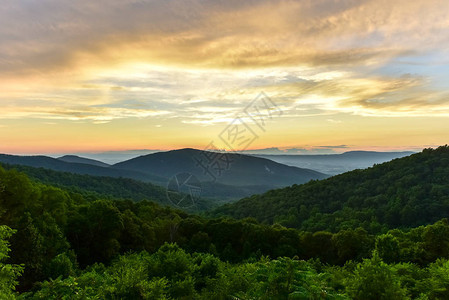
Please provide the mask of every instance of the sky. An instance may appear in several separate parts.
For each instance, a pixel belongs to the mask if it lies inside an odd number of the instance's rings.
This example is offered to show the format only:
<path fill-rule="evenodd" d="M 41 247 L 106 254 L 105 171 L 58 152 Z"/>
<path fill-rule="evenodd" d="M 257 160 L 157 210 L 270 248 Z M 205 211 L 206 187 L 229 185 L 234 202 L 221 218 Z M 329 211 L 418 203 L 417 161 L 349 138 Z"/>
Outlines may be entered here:
<path fill-rule="evenodd" d="M 34 0 L 5 0 L 0 7 L 0 153 L 64 153 L 159 149 L 164 150 L 188 147 L 203 149 L 210 147 L 232 150 L 278 148 L 287 152 L 297 149 L 303 153 L 341 152 L 351 150 L 414 150 L 446 144 L 449 139 L 448 123 L 449 109 L 449 2 L 445 0 L 301 0 L 297 1 L 175 0 L 102 0 L 98 1 Z M 251 138 L 231 138 L 231 129 L 237 132 L 245 131 Z M 256 103 L 260 109 L 264 104 L 267 111 L 254 110 Z"/>

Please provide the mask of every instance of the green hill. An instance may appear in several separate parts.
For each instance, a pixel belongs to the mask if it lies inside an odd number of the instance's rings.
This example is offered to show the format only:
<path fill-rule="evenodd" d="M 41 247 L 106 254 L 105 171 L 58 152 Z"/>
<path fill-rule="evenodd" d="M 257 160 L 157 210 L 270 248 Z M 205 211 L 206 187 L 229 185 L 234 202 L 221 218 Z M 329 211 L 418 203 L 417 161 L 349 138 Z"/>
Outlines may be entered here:
<path fill-rule="evenodd" d="M 232 204 L 228 204 L 215 210 L 211 215 L 218 216 L 226 215 L 238 218 L 253 217 L 264 223 L 279 223 L 283 225 L 309 231 L 329 230 L 334 232 L 340 229 L 362 227 L 372 232 L 379 232 L 391 228 L 408 228 L 430 223 L 449 216 L 449 146 L 443 146 L 436 149 L 425 149 L 420 153 L 388 162 L 363 170 L 356 170 L 336 176 L 327 179 L 270 191 L 264 194 L 251 196 Z"/>
<path fill-rule="evenodd" d="M 127 199 L 137 202 L 145 200 L 152 201 L 161 205 L 175 206 L 167 197 L 166 187 L 153 184 L 128 178 L 119 178 L 100 176 L 85 175 L 66 172 L 56 171 L 50 169 L 38 168 L 22 165 L 13 165 L 3 164 L 4 169 L 14 169 L 23 172 L 33 179 L 41 183 L 63 188 L 67 190 L 81 194 L 89 199 L 99 198 L 106 199 Z M 220 204 L 219 200 L 202 197 L 193 206 L 182 208 L 190 213 L 208 210 L 216 207 Z M 180 197 L 185 195 L 178 195 L 171 193 L 169 197 Z"/>

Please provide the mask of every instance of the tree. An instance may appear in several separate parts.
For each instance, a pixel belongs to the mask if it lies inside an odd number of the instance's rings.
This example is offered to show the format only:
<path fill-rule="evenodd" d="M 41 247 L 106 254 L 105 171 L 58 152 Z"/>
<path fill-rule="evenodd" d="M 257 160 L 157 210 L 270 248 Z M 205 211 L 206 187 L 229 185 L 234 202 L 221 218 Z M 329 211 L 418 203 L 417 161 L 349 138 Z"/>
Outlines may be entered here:
<path fill-rule="evenodd" d="M 399 242 L 397 238 L 390 234 L 383 234 L 385 235 L 378 236 L 376 240 L 376 243 L 375 248 L 380 257 L 384 262 L 388 263 L 397 262 L 399 261 L 400 251 Z"/>
<path fill-rule="evenodd" d="M 332 238 L 333 243 L 337 251 L 339 259 L 339 263 L 342 264 L 349 260 L 355 260 L 359 261 L 363 258 L 369 257 L 373 244 L 373 237 L 368 235 L 368 233 L 363 228 L 359 228 L 355 230 L 350 229 L 341 231 L 335 234 Z"/>
<path fill-rule="evenodd" d="M 89 205 L 87 212 L 87 215 L 89 227 L 89 232 L 87 237 L 91 244 L 90 249 L 91 247 L 92 262 L 98 261 L 101 262 L 107 262 L 119 253 L 120 247 L 118 240 L 123 229 L 123 220 L 119 210 L 110 201 L 98 200 Z"/>
<path fill-rule="evenodd" d="M 367 300 L 396 299 L 407 299 L 406 290 L 401 287 L 401 284 L 399 279 L 389 265 L 383 262 L 376 251 L 373 251 L 373 255 L 371 259 L 364 259 L 362 263 L 359 263 L 354 271 L 353 275 L 345 280 L 346 290 L 349 296 L 354 299 Z"/>
<path fill-rule="evenodd" d="M 449 261 L 443 259 L 439 259 L 434 263 L 429 266 L 429 271 L 430 277 L 424 281 L 424 285 L 428 290 L 428 294 L 427 292 L 428 299 L 449 299 Z"/>
<path fill-rule="evenodd" d="M 22 274 L 24 267 L 23 265 L 19 265 L 5 264 L 4 261 L 9 258 L 9 251 L 10 253 L 9 242 L 6 240 L 9 239 L 15 231 L 8 227 L 3 224 L 0 228 L 0 299 L 11 299 L 15 298 L 14 290 L 18 283 L 17 278 Z"/>

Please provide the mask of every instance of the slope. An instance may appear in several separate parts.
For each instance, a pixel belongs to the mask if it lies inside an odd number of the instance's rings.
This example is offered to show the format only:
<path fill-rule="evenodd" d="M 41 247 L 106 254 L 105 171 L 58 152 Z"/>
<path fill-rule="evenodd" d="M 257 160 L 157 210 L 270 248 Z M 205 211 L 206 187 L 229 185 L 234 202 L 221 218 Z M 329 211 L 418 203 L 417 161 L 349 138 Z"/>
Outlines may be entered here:
<path fill-rule="evenodd" d="M 112 199 L 110 200 L 121 199 L 125 199 L 137 202 L 145 200 L 151 201 L 165 206 L 166 205 L 178 208 L 167 197 L 167 192 L 165 187 L 160 186 L 128 178 L 117 178 L 101 176 L 84 175 L 58 171 L 21 165 L 0 164 L 6 170 L 16 170 L 24 173 L 33 179 L 41 183 L 65 189 L 82 195 L 89 199 L 93 198 Z M 216 207 L 221 203 L 215 200 L 203 198 L 197 200 L 194 206 L 187 207 L 182 209 L 189 212 L 198 212 L 208 210 Z M 182 197 L 185 195 L 175 195 L 171 193 L 170 197 Z"/>
<path fill-rule="evenodd" d="M 370 231 L 377 232 L 390 228 L 413 227 L 433 222 L 442 218 L 449 217 L 449 146 L 443 146 L 436 149 L 426 149 L 422 152 L 408 157 L 398 159 L 363 170 L 357 170 L 339 175 L 320 181 L 315 181 L 302 185 L 295 185 L 283 189 L 273 190 L 261 195 L 255 195 L 221 207 L 213 212 L 214 216 L 226 215 L 238 218 L 253 217 L 265 223 L 279 223 L 283 225 L 310 231 L 329 230 L 334 231 L 361 226 Z"/>

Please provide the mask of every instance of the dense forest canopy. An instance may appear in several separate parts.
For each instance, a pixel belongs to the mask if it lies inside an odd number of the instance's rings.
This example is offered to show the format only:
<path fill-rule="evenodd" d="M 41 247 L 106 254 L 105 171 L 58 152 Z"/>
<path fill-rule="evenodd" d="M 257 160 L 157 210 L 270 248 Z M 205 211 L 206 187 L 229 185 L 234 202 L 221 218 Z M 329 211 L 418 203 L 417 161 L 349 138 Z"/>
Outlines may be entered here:
<path fill-rule="evenodd" d="M 393 225 L 364 228 L 359 215 L 348 215 L 345 221 L 353 225 L 345 227 L 337 225 L 326 230 L 301 230 L 287 227 L 275 221 L 271 224 L 261 224 L 256 219 L 206 218 L 144 200 L 137 202 L 110 197 L 48 185 L 30 179 L 19 171 L 0 169 L 0 298 L 41 299 L 295 299 L 444 299 L 449 297 L 449 225 L 447 219 L 431 222 L 437 215 L 419 221 L 421 226 L 415 227 L 402 224 L 402 228 L 393 228 Z M 354 187 L 359 176 L 368 181 L 374 177 L 371 172 L 385 176 L 383 170 L 397 171 L 397 164 L 404 166 L 404 176 L 390 174 L 391 179 L 406 178 L 410 168 L 422 168 L 423 172 L 418 178 L 431 178 L 435 172 L 444 179 L 445 156 L 448 152 L 446 147 L 435 150 L 427 150 L 405 162 L 401 160 L 372 168 L 365 174 L 361 171 L 343 175 L 352 178 Z M 317 184 L 331 183 L 335 189 L 334 179 L 304 185 L 305 191 Z M 407 179 L 397 186 L 413 182 L 424 182 Z M 444 185 L 443 180 L 435 179 L 433 184 Z"/>

